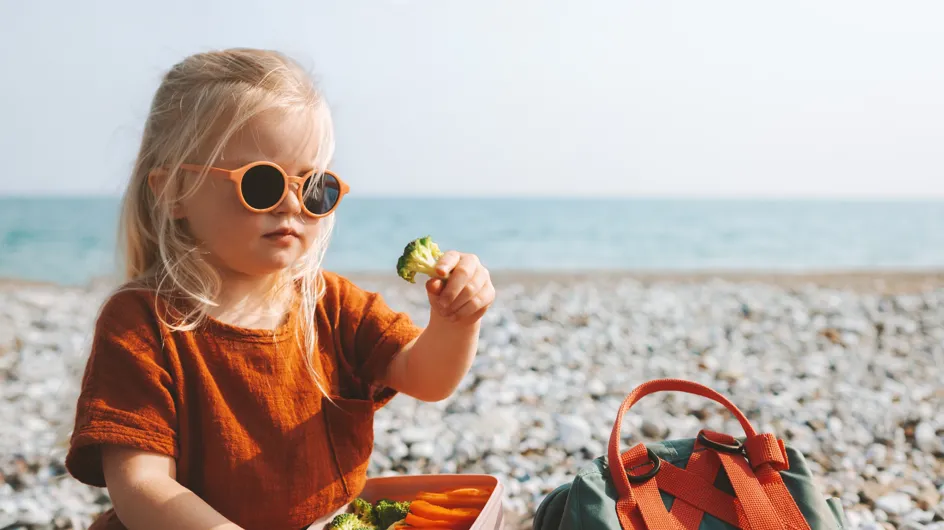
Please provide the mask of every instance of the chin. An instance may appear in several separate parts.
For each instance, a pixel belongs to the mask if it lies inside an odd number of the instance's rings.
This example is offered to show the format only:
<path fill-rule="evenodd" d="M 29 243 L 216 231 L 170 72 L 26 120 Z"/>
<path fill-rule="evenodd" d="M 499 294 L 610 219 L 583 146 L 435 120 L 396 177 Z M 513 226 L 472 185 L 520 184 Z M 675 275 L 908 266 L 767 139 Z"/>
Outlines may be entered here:
<path fill-rule="evenodd" d="M 271 273 L 275 273 L 280 272 L 294 265 L 300 257 L 296 252 L 280 252 L 266 257 L 263 262 L 259 264 L 261 269 L 265 269 Z"/>

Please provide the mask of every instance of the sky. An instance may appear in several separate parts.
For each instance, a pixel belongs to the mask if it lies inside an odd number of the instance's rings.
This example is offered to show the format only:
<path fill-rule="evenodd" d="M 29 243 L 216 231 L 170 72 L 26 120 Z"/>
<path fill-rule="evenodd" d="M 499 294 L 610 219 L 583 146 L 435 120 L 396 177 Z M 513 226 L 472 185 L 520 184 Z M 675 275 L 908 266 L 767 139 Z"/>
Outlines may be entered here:
<path fill-rule="evenodd" d="M 352 196 L 652 196 L 944 198 L 944 1 L 794 0 L 787 2 L 676 0 L 485 0 L 469 1 L 345 0 L 203 0 L 40 2 L 0 0 L 0 157 L 0 194 L 119 195 L 128 176 L 151 97 L 164 71 L 190 53 L 235 46 L 279 49 L 310 67 L 333 110 L 339 146 L 333 168 L 352 185 Z"/>

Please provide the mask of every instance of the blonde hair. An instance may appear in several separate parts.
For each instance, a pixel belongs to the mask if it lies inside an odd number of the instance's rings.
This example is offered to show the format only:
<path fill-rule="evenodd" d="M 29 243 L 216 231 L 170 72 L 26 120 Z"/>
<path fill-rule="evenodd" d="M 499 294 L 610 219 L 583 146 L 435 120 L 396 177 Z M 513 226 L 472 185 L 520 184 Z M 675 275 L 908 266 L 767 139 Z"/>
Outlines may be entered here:
<path fill-rule="evenodd" d="M 173 214 L 174 206 L 195 190 L 206 176 L 180 178 L 180 164 L 191 163 L 209 166 L 219 158 L 228 140 L 251 119 L 263 112 L 311 113 L 319 144 L 314 168 L 326 169 L 334 154 L 333 126 L 329 108 L 310 77 L 297 62 L 276 51 L 237 48 L 196 54 L 184 59 L 167 72 L 153 99 L 139 150 L 121 208 L 119 239 L 123 252 L 125 282 L 143 284 L 155 290 L 159 299 L 185 302 L 167 304 L 174 312 L 173 322 L 166 321 L 161 310 L 158 314 L 172 330 L 192 330 L 204 321 L 220 290 L 220 277 L 214 268 L 202 259 L 197 245 Z M 334 223 L 334 215 L 319 220 L 319 236 L 306 256 L 274 280 L 270 294 L 277 296 L 289 288 L 299 310 L 297 339 L 304 349 L 307 366 L 320 390 L 327 395 L 314 369 L 317 340 L 314 326 L 316 305 L 325 290 L 321 266 Z M 149 175 L 156 169 L 162 170 L 163 181 L 156 195 L 149 183 Z"/>

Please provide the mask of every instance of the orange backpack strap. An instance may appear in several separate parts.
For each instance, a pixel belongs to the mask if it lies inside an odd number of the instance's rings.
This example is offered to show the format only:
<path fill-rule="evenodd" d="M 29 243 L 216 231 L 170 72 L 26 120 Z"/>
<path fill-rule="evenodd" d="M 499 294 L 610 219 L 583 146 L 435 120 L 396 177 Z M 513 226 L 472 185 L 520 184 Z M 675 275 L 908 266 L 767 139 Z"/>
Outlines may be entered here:
<path fill-rule="evenodd" d="M 618 493 L 617 514 L 623 530 L 697 530 L 706 512 L 740 529 L 761 530 L 810 530 L 809 526 L 783 482 L 779 472 L 789 467 L 783 443 L 773 435 L 756 433 L 742 412 L 731 402 L 713 390 L 693 382 L 673 379 L 662 379 L 639 385 L 624 401 L 620 409 L 609 440 L 607 457 L 610 474 Z M 728 435 L 704 431 L 699 434 L 685 470 L 661 460 L 643 444 L 639 444 L 623 454 L 619 452 L 621 422 L 627 411 L 644 396 L 659 391 L 680 391 L 705 397 L 721 403 L 736 417 L 747 435 L 745 444 Z M 730 495 L 714 487 L 713 481 L 723 467 L 731 483 L 736 496 Z M 660 494 L 661 489 L 675 498 L 671 513 L 665 507 Z"/>
<path fill-rule="evenodd" d="M 760 482 L 753 472 L 745 457 L 741 454 L 742 450 L 741 444 L 731 436 L 723 434 L 703 431 L 698 435 L 701 443 L 716 451 L 722 465 L 741 504 L 751 530 L 780 530 L 784 528 L 783 523 Z"/>
<path fill-rule="evenodd" d="M 721 461 L 714 452 L 703 450 L 705 449 L 697 439 L 687 465 L 685 471 L 701 479 L 694 489 L 685 487 L 692 482 L 686 482 L 685 475 L 671 471 L 676 466 L 665 466 L 666 477 L 659 477 L 659 487 L 666 486 L 666 490 L 677 499 L 672 505 L 671 512 L 687 530 L 698 530 L 707 506 L 724 507 L 732 507 L 730 513 L 725 512 L 726 517 L 715 516 L 729 523 L 737 526 L 736 514 L 732 522 L 731 517 L 734 513 L 733 506 L 735 499 L 718 499 L 716 494 L 720 494 L 726 497 L 731 497 L 713 487 L 713 482 L 721 467 Z M 688 495 L 681 494 L 681 489 L 688 489 Z M 672 483 L 675 492 L 669 491 L 669 483 Z"/>
<path fill-rule="evenodd" d="M 747 520 L 739 500 L 735 497 L 714 487 L 713 478 L 710 480 L 663 462 L 662 470 L 657 480 L 660 489 L 675 497 L 671 512 L 687 530 L 698 530 L 705 512 L 737 528 L 747 528 Z M 710 455 L 720 469 L 720 460 L 713 452 L 705 451 L 703 455 Z"/>
<path fill-rule="evenodd" d="M 643 530 L 687 530 L 675 518 L 671 517 L 662 500 L 657 483 L 653 478 L 659 473 L 662 462 L 653 452 L 642 444 L 638 444 L 625 454 L 615 460 L 616 467 L 620 469 L 620 473 L 630 485 L 628 498 L 631 502 L 624 503 L 623 510 L 617 502 L 618 517 L 624 529 Z M 632 508 L 636 509 L 637 517 L 633 517 Z"/>
<path fill-rule="evenodd" d="M 799 509 L 794 499 L 787 489 L 779 472 L 789 469 L 789 463 L 784 443 L 771 434 L 765 433 L 747 439 L 744 446 L 747 457 L 753 469 L 767 496 L 774 506 L 784 525 L 790 528 L 806 530 L 809 526 Z"/>

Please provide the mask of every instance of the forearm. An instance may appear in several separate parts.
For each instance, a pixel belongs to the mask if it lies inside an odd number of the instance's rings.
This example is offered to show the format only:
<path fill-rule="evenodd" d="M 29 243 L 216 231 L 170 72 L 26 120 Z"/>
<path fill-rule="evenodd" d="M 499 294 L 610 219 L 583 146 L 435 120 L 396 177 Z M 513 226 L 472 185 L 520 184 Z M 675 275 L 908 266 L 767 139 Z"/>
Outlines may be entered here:
<path fill-rule="evenodd" d="M 425 284 L 431 306 L 429 323 L 423 332 L 395 356 L 384 377 L 387 386 L 424 401 L 439 401 L 452 394 L 470 369 L 477 350 L 481 318 L 494 300 L 495 292 L 488 272 L 475 255 L 448 251 L 440 256 L 435 266 L 436 271 Z M 428 245 L 420 241 L 413 244 Z"/>
<path fill-rule="evenodd" d="M 109 490 L 117 514 L 124 525 L 130 530 L 144 530 L 172 528 L 186 530 L 241 530 L 239 526 L 229 521 L 194 493 L 169 476 L 156 476 L 136 481 L 114 491 Z"/>
<path fill-rule="evenodd" d="M 451 322 L 433 312 L 428 325 L 414 342 L 400 354 L 391 367 L 392 386 L 403 392 L 425 401 L 438 401 L 447 397 L 453 392 L 470 369 L 477 350 L 480 322 L 477 318 L 473 322 L 457 323 Z"/>

